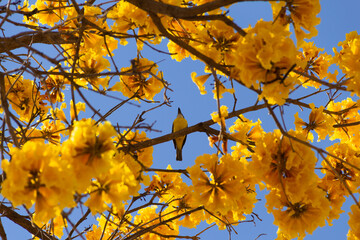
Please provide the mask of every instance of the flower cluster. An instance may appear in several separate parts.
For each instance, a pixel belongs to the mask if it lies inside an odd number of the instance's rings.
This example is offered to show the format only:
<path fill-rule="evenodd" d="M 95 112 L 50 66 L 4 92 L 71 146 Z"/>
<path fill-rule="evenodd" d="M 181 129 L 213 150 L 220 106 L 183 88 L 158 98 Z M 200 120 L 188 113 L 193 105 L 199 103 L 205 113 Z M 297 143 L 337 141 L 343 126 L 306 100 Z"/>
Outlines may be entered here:
<path fill-rule="evenodd" d="M 27 0 L 16 12 L 24 15 L 24 23 L 15 25 L 34 30 L 35 34 L 28 49 L 26 62 L 22 55 L 10 55 L 12 48 L 2 60 L 12 59 L 14 64 L 21 63 L 21 67 L 9 71 L 6 64 L 1 64 L 4 71 L 1 80 L 1 118 L 4 123 L 1 130 L 3 180 L 1 184 L 1 194 L 14 209 L 22 205 L 29 213 L 32 223 L 42 227 L 37 230 L 62 238 L 63 229 L 73 225 L 68 217 L 77 206 L 88 208 L 87 214 L 97 215 L 98 224 L 86 229 L 86 239 L 173 239 L 178 236 L 181 227 L 195 228 L 203 221 L 215 223 L 221 230 L 236 225 L 253 214 L 254 205 L 258 202 L 258 188 L 267 190 L 265 198 L 267 211 L 273 215 L 275 224 L 278 228 L 278 239 L 302 239 L 319 227 L 330 224 L 344 212 L 341 208 L 347 197 L 356 197 L 360 188 L 359 158 L 360 138 L 359 101 L 352 97 L 335 101 L 340 90 L 360 96 L 360 35 L 356 32 L 348 33 L 333 57 L 306 40 L 318 34 L 315 26 L 319 24 L 320 0 L 299 0 L 271 1 L 273 21 L 261 20 L 246 29 L 239 27 L 226 10 L 229 6 L 212 9 L 222 1 L 202 0 L 155 0 L 156 11 L 146 11 L 148 2 L 122 0 L 97 4 L 92 0 L 80 5 L 75 1 L 36 1 L 32 6 Z M 169 104 L 174 100 L 165 94 L 171 91 L 157 62 L 144 58 L 143 47 L 160 44 L 165 37 L 169 39 L 166 46 L 170 57 L 179 62 L 187 58 L 204 62 L 204 73 L 192 72 L 190 77 L 203 96 L 210 92 L 220 108 L 210 116 L 221 127 L 220 135 L 209 135 L 210 146 L 222 140 L 222 152 L 199 155 L 187 169 L 157 168 L 160 163 L 153 160 L 153 147 L 143 147 L 148 143 L 156 145 L 162 141 L 150 141 L 145 132 L 136 130 L 143 127 L 141 115 L 129 128 L 117 123 L 117 129 L 106 119 L 119 107 L 130 100 L 146 103 L 157 103 L 159 93 L 164 92 L 164 101 L 150 110 Z M 254 92 L 254 105 L 237 112 L 247 113 L 267 108 L 279 129 L 264 132 L 263 119 L 254 121 L 240 114 L 230 127 L 225 120 L 229 117 L 226 92 L 234 95 L 234 113 L 247 99 L 238 102 L 239 88 Z M 86 99 L 85 90 L 109 97 L 109 93 L 120 92 L 126 99 L 105 114 Z M 360 212 L 358 203 L 351 208 L 348 239 L 360 239 Z M 115 57 L 116 49 L 126 45 L 131 39 L 137 56 L 125 65 Z M 294 130 L 288 127 L 286 116 L 289 105 L 300 107 L 305 113 L 295 112 Z M 36 49 L 38 43 L 52 43 L 58 54 L 51 56 Z M 314 139 L 338 141 L 321 150 L 313 144 Z M 311 102 L 312 97 L 327 93 L 326 103 L 316 104 Z M 91 109 L 97 119 L 81 118 L 86 109 Z M 195 12 L 195 16 L 186 16 L 186 10 Z M 26 73 L 34 76 L 35 80 L 25 79 Z M 29 33 L 13 35 L 22 39 Z M 12 24 L 9 13 L 5 24 Z M 74 102 L 79 95 L 85 102 Z M 339 69 L 330 73 L 336 64 Z M 340 71 L 345 75 L 337 80 Z M 293 30 L 296 40 L 290 37 Z M 48 61 L 55 66 L 45 66 Z M 66 94 L 71 91 L 71 100 Z"/>
<path fill-rule="evenodd" d="M 157 71 L 157 66 L 155 63 L 144 58 L 132 60 L 132 67 L 123 68 L 121 71 L 131 73 L 128 75 L 122 75 L 120 78 L 120 82 L 118 82 L 110 89 L 114 91 L 118 91 L 122 92 L 124 96 L 140 101 L 142 99 L 152 100 L 155 95 L 161 91 L 164 86 L 164 82 L 162 82 L 162 73 Z"/>
<path fill-rule="evenodd" d="M 193 185 L 193 190 L 191 194 L 191 198 L 190 205 L 193 206 L 203 205 L 208 210 L 218 214 L 222 218 L 227 219 L 231 222 L 236 222 L 245 218 L 244 214 L 250 214 L 256 201 L 256 195 L 251 187 L 253 187 L 249 173 L 246 169 L 246 165 L 242 162 L 244 159 L 241 160 L 235 159 L 230 155 L 225 155 L 220 158 L 220 160 L 216 154 L 210 155 L 206 154 L 199 157 L 195 160 L 195 165 L 187 168 Z M 223 227 L 221 223 L 217 223 Z"/>
<path fill-rule="evenodd" d="M 242 53 L 237 55 L 236 63 L 239 73 L 234 69 L 234 77 L 240 79 L 248 87 L 253 87 L 256 89 L 261 89 L 260 99 L 265 98 L 272 104 L 276 103 L 282 105 L 287 97 L 290 90 L 297 84 L 297 79 L 289 75 L 289 71 L 296 65 L 298 61 L 296 57 L 297 51 L 293 41 L 289 37 L 290 33 L 287 28 L 279 24 L 273 24 L 272 22 L 258 21 L 254 28 L 249 28 L 246 35 L 238 46 L 237 51 Z"/>
<path fill-rule="evenodd" d="M 73 192 L 75 180 L 72 170 L 68 164 L 60 159 L 60 148 L 55 145 L 37 141 L 29 141 L 23 145 L 22 149 L 12 148 L 10 153 L 12 156 L 11 163 L 7 160 L 2 160 L 2 168 L 6 173 L 7 177 L 2 186 L 2 195 L 11 201 L 14 206 L 18 206 L 23 204 L 29 209 L 35 204 L 35 220 L 41 222 L 46 222 L 50 219 L 60 215 L 63 208 L 68 207 L 73 207 L 75 203 L 73 201 Z"/>
<path fill-rule="evenodd" d="M 109 122 L 96 125 L 93 119 L 85 119 L 80 121 L 75 121 L 68 137 L 61 145 L 46 143 L 40 138 L 26 142 L 21 149 L 12 146 L 10 153 L 12 157 L 11 161 L 3 160 L 2 167 L 6 174 L 6 179 L 2 185 L 2 194 L 16 206 L 23 204 L 28 208 L 35 206 L 35 220 L 40 223 L 46 222 L 53 218 L 58 217 L 65 207 L 75 207 L 74 195 L 88 197 L 84 204 L 89 207 L 94 214 L 108 210 L 110 205 L 115 209 L 121 209 L 126 201 L 137 195 L 140 189 L 139 168 L 140 164 L 128 155 L 121 152 L 116 152 L 114 141 L 117 133 Z M 150 167 L 152 163 L 152 150 L 145 149 L 145 155 L 138 158 L 145 166 Z M 130 133 L 126 136 L 139 140 L 145 139 L 145 134 Z"/>
<path fill-rule="evenodd" d="M 346 83 L 350 90 L 359 96 L 360 96 L 360 92 L 358 87 L 359 83 L 360 75 L 360 60 L 359 62 L 360 54 L 360 35 L 356 31 L 346 34 L 346 40 L 338 44 L 343 48 L 338 52 L 334 47 L 335 56 L 334 60 L 343 72 L 346 74 L 349 79 Z"/>
<path fill-rule="evenodd" d="M 317 29 L 314 27 L 320 23 L 320 18 L 316 17 L 320 11 L 320 0 L 292 0 L 290 1 L 271 2 L 273 11 L 274 20 L 278 21 L 282 24 L 286 24 L 293 23 L 294 28 L 296 36 L 298 43 L 302 43 L 304 38 L 308 39 L 313 37 L 317 35 Z M 306 29 L 307 33 L 304 31 Z"/>
<path fill-rule="evenodd" d="M 20 120 L 28 122 L 34 115 L 38 115 L 43 116 L 47 112 L 49 107 L 47 107 L 44 101 L 45 97 L 41 95 L 38 88 L 33 81 L 23 78 L 23 76 L 15 76 L 6 76 L 4 80 L 5 84 L 5 92 L 13 110 L 20 116 Z"/>

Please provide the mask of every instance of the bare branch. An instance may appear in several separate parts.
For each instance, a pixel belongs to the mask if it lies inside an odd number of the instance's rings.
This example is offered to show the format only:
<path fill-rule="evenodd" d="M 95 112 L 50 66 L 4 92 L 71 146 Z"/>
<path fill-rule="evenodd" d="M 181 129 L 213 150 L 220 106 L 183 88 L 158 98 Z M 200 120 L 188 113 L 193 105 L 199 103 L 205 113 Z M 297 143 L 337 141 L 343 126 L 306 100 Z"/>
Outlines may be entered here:
<path fill-rule="evenodd" d="M 46 240 L 54 240 L 58 239 L 54 236 L 52 236 L 47 233 L 40 228 L 34 223 L 28 220 L 26 216 L 23 216 L 17 213 L 10 208 L 5 206 L 4 204 L 0 203 L 0 213 L 12 221 L 16 224 L 22 227 L 30 233 L 35 236 L 41 239 Z"/>
<path fill-rule="evenodd" d="M 26 46 L 36 43 L 51 44 L 68 44 L 77 42 L 77 37 L 75 37 L 73 33 L 65 32 L 44 32 L 38 31 L 36 32 L 29 32 L 23 33 L 19 36 L 15 36 L 6 38 L 0 38 L 0 53 L 12 50 Z"/>

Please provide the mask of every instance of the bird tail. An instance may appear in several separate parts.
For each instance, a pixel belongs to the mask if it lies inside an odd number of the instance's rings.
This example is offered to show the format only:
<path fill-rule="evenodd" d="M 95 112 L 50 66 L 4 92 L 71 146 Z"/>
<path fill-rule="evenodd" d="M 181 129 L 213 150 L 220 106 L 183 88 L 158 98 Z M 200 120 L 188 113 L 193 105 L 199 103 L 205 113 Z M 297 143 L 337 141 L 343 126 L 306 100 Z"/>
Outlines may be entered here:
<path fill-rule="evenodd" d="M 178 148 L 176 150 L 176 160 L 178 161 L 182 161 L 182 149 Z"/>

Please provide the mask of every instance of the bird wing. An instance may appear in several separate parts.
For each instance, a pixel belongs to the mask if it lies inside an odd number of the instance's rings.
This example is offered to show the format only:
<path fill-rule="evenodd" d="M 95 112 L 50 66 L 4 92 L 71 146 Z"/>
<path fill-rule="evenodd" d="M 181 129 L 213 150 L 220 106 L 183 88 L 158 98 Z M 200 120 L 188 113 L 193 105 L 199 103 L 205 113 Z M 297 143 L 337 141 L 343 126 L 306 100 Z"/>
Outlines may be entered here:
<path fill-rule="evenodd" d="M 186 141 L 187 136 L 186 134 L 183 142 L 182 147 L 182 149 Z"/>
<path fill-rule="evenodd" d="M 175 150 L 176 148 L 176 142 L 174 137 L 173 142 Z M 172 124 L 172 133 L 174 133 L 174 124 Z"/>

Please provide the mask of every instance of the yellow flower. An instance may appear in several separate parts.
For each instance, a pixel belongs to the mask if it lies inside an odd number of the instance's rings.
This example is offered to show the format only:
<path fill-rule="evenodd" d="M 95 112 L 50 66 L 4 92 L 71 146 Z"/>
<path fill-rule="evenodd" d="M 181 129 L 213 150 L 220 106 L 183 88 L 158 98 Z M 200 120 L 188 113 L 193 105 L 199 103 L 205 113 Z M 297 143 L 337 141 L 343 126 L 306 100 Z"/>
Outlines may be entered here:
<path fill-rule="evenodd" d="M 11 148 L 10 153 L 12 157 L 12 161 L 2 160 L 2 167 L 5 172 L 7 177 L 2 185 L 2 195 L 12 202 L 15 207 L 25 203 L 27 208 L 31 208 L 35 203 L 35 220 L 39 222 L 48 222 L 50 219 L 60 215 L 61 211 L 66 207 L 71 207 L 74 205 L 73 198 L 73 188 L 74 177 L 71 170 L 67 164 L 60 159 L 60 149 L 55 145 L 37 141 L 34 142 L 30 141 L 23 145 L 22 149 Z"/>
<path fill-rule="evenodd" d="M 98 30 L 98 28 L 103 29 L 106 31 L 110 31 L 107 21 L 103 21 L 101 17 L 98 16 L 102 14 L 102 10 L 96 6 L 92 6 L 86 5 L 83 7 L 84 11 L 84 15 L 85 19 L 98 27 L 91 26 L 91 24 L 87 24 L 84 28 L 82 32 L 82 41 L 80 47 L 79 55 L 80 57 L 85 54 L 90 50 L 95 52 L 103 56 L 111 54 L 118 46 L 118 41 L 112 37 L 108 37 L 104 38 L 103 32 Z M 67 18 L 65 30 L 71 30 L 77 32 L 78 27 L 81 23 L 79 18 L 78 13 L 74 7 L 65 7 Z M 68 54 L 72 56 L 76 54 L 77 46 L 76 44 L 62 44 L 63 48 L 65 49 Z M 66 64 L 73 66 L 73 59 L 67 58 Z"/>
<path fill-rule="evenodd" d="M 118 82 L 112 87 L 109 90 L 122 92 L 124 96 L 131 98 L 135 100 L 140 101 L 140 99 L 145 99 L 152 100 L 155 95 L 161 91 L 165 84 L 162 78 L 162 72 L 158 72 L 157 67 L 155 63 L 144 58 L 132 61 L 132 67 L 122 68 L 122 72 L 128 72 L 132 75 L 120 75 L 120 82 Z"/>
<path fill-rule="evenodd" d="M 158 175 L 154 175 L 150 184 L 148 188 L 144 189 L 148 192 L 155 192 L 158 197 L 159 197 L 160 201 L 169 204 L 169 209 L 173 209 L 174 211 L 171 215 L 175 216 L 186 212 L 192 210 L 191 202 L 193 202 L 191 192 L 191 187 L 187 186 L 183 181 L 181 177 L 181 173 L 173 172 L 157 172 Z M 205 220 L 203 210 L 199 210 L 194 212 L 190 214 L 185 215 L 183 219 L 177 219 L 177 225 L 190 228 L 195 228 L 203 220 Z M 166 169 L 172 169 L 170 165 Z M 192 206 L 195 208 L 198 206 Z"/>
<path fill-rule="evenodd" d="M 340 215 L 345 211 L 341 209 L 346 199 L 344 195 L 343 196 L 344 190 L 344 186 L 338 183 L 337 182 L 332 175 L 333 174 L 326 174 L 320 181 L 318 184 L 318 187 L 323 190 L 326 194 L 326 196 L 330 204 L 330 208 L 331 208 L 328 216 L 327 221 L 330 227 L 332 224 L 332 220 L 337 219 L 341 216 Z"/>
<path fill-rule="evenodd" d="M 187 212 L 194 209 L 197 206 L 191 207 L 191 203 L 193 202 L 192 197 L 192 196 L 189 191 L 187 190 L 192 188 L 190 187 L 186 187 L 184 196 L 180 198 L 173 198 L 169 203 L 169 207 L 170 209 L 174 209 L 174 216 Z M 201 222 L 205 220 L 204 210 L 200 209 L 202 210 L 195 211 L 190 214 L 185 215 L 183 219 L 177 219 L 177 225 L 184 227 L 191 228 L 196 228 Z"/>
<path fill-rule="evenodd" d="M 125 218 L 128 222 L 132 220 L 132 216 L 128 213 L 124 216 L 125 210 L 125 205 L 123 204 L 117 204 L 117 206 L 113 206 L 111 210 L 112 215 L 108 217 L 103 214 L 102 214 L 97 218 L 95 219 L 98 221 L 98 225 L 100 229 L 104 232 L 104 236 L 109 236 L 109 238 L 108 239 L 112 237 L 119 238 L 124 238 L 124 236 L 128 236 L 129 232 L 133 229 L 124 221 Z M 95 240 L 99 240 L 100 238 L 99 237 L 94 239 Z"/>
<path fill-rule="evenodd" d="M 128 2 L 121 0 L 110 10 L 108 16 L 115 21 L 111 29 L 118 32 L 124 33 L 131 29 L 133 30 L 138 29 L 137 34 L 140 40 L 137 43 L 138 51 L 142 50 L 143 45 L 143 41 L 148 41 L 154 44 L 158 44 L 161 42 L 162 38 L 159 31 L 154 24 L 151 19 L 146 12 L 140 9 L 134 5 Z M 164 22 L 166 22 L 166 16 L 163 16 Z M 150 38 L 148 37 L 153 35 L 157 37 Z M 125 45 L 124 41 L 122 44 Z"/>
<path fill-rule="evenodd" d="M 352 126 L 341 126 L 342 124 L 346 124 L 353 123 L 360 121 L 359 108 L 356 102 L 354 102 L 350 97 L 339 102 L 332 101 L 327 105 L 327 110 L 331 111 L 330 116 L 334 119 L 334 123 L 342 127 L 335 127 L 332 136 L 331 134 L 330 140 L 339 139 L 343 141 L 349 141 L 350 139 L 355 141 L 355 142 L 359 139 L 360 125 L 356 124 Z"/>
<path fill-rule="evenodd" d="M 85 190 L 90 184 L 90 179 L 94 178 L 109 170 L 110 167 L 113 160 L 113 156 L 115 148 L 114 146 L 112 137 L 116 136 L 116 132 L 110 122 L 105 122 L 104 124 L 94 125 L 96 120 L 89 119 L 75 122 L 74 123 L 69 139 L 63 143 L 62 153 L 63 155 L 63 159 L 69 162 L 73 169 L 77 178 L 77 189 L 81 192 Z"/>
<path fill-rule="evenodd" d="M 66 84 L 70 84 L 70 83 L 67 79 L 60 75 L 50 75 L 43 81 L 41 81 L 41 89 L 45 91 L 45 99 L 49 101 L 50 103 L 63 102 L 64 100 L 64 94 L 61 90 L 65 90 Z M 49 72 L 58 72 L 58 70 L 54 70 L 50 69 Z"/>
<path fill-rule="evenodd" d="M 211 116 L 213 121 L 218 123 L 221 126 L 225 126 L 225 119 L 228 115 L 228 107 L 224 105 L 220 107 L 220 111 L 221 117 L 220 117 L 218 112 L 215 112 L 211 113 Z"/>
<path fill-rule="evenodd" d="M 54 144 L 59 144 L 61 139 L 60 133 L 64 134 L 65 130 L 65 125 L 58 120 L 54 121 L 51 121 L 47 119 L 42 122 L 41 130 L 40 131 L 39 130 L 41 139 L 44 139 Z M 39 131 L 36 129 L 34 129 L 34 131 Z"/>
<path fill-rule="evenodd" d="M 66 5 L 68 5 L 64 2 L 58 1 L 45 1 L 37 0 L 35 4 L 30 7 L 32 10 L 36 8 L 38 9 L 38 13 L 30 17 L 35 19 L 38 21 L 42 24 L 46 24 L 52 26 L 53 26 L 58 22 L 62 20 L 64 20 L 65 14 Z M 25 16 L 24 17 L 24 22 L 28 22 L 29 19 Z"/>
<path fill-rule="evenodd" d="M 295 122 L 296 130 L 302 132 L 304 132 L 309 140 L 313 141 L 313 135 L 310 131 L 314 130 L 318 135 L 318 141 L 323 140 L 332 133 L 332 126 L 333 122 L 331 118 L 327 114 L 323 112 L 325 107 L 321 106 L 319 107 L 321 108 L 316 108 L 314 104 L 312 103 L 310 104 L 309 104 L 312 110 L 310 114 L 309 115 L 309 119 L 308 123 L 299 118 L 298 113 L 299 112 L 296 112 L 295 117 Z"/>
<path fill-rule="evenodd" d="M 61 104 L 60 109 L 58 108 L 51 108 L 50 111 L 53 118 L 53 119 L 58 120 L 60 120 L 65 123 L 68 123 L 64 112 L 63 109 L 65 109 L 67 106 L 65 102 Z"/>
<path fill-rule="evenodd" d="M 249 164 L 249 169 L 260 179 L 265 182 L 267 189 L 278 188 L 283 188 L 287 195 L 291 196 L 296 201 L 303 196 L 309 185 L 314 185 L 318 180 L 318 178 L 314 171 L 317 160 L 313 151 L 309 148 L 298 142 L 289 140 L 287 137 L 283 137 L 278 129 L 273 132 L 267 133 L 255 142 L 255 151 L 252 156 L 252 160 Z M 304 135 L 290 130 L 289 134 L 306 142 Z"/>
<path fill-rule="evenodd" d="M 246 87 L 253 87 L 256 89 L 262 89 L 262 93 L 259 98 L 267 98 L 270 104 L 284 104 L 290 90 L 294 87 L 298 80 L 287 73 L 294 67 L 298 60 L 296 59 L 297 51 L 293 41 L 289 38 L 290 32 L 282 25 L 270 22 L 265 22 L 261 20 L 257 22 L 254 28 L 249 28 L 246 35 L 238 46 L 235 63 L 234 64 L 239 71 L 233 70 L 233 74 L 237 74 Z"/>
<path fill-rule="evenodd" d="M 237 47 L 241 39 L 241 35 L 239 33 L 235 32 L 233 28 L 221 21 L 207 21 L 206 23 L 200 24 L 196 30 L 197 35 L 193 34 L 198 37 L 197 41 L 193 44 L 199 51 L 205 54 L 216 62 L 226 65 L 233 65 L 234 61 L 234 55 L 236 55 Z M 225 11 L 218 10 L 218 14 L 225 14 Z"/>
<path fill-rule="evenodd" d="M 179 226 L 173 221 L 169 221 L 160 225 L 159 223 L 166 221 L 171 215 L 167 213 L 170 210 L 166 209 L 161 211 L 161 219 L 158 213 L 156 213 L 156 206 L 152 206 L 150 207 L 143 208 L 138 211 L 138 215 L 134 216 L 134 224 L 141 226 L 138 230 L 139 231 L 144 228 L 145 228 L 159 224 L 157 227 L 147 232 L 141 236 L 141 239 L 147 240 L 160 239 L 164 239 L 154 232 L 160 233 L 164 235 L 168 235 L 177 236 L 179 233 Z M 136 232 L 136 230 L 133 231 Z M 172 239 L 174 238 L 169 238 Z"/>
<path fill-rule="evenodd" d="M 312 76 L 316 74 L 319 79 L 330 78 L 328 69 L 332 62 L 333 57 L 327 54 L 328 53 L 318 54 L 325 49 L 320 49 L 315 46 L 313 42 L 305 42 L 300 46 L 303 50 L 301 54 L 300 51 L 297 57 L 301 60 L 299 61 L 303 61 L 303 66 L 298 65 L 297 70 L 304 72 Z M 302 83 L 305 88 L 310 87 L 315 87 L 317 90 L 321 85 L 320 83 L 313 81 L 306 77 L 292 73 L 293 76 L 298 76 L 298 78 Z"/>
<path fill-rule="evenodd" d="M 320 11 L 320 4 L 319 0 L 291 0 L 293 1 L 279 2 L 271 2 L 273 11 L 273 17 L 275 21 L 279 21 L 281 25 L 284 24 L 293 23 L 294 28 L 296 37 L 299 45 L 302 43 L 304 38 L 309 39 L 317 35 L 317 29 L 314 27 L 320 23 L 320 18 L 316 17 Z M 289 10 L 289 15 L 285 14 Z M 308 31 L 307 34 L 304 30 Z"/>
<path fill-rule="evenodd" d="M 232 94 L 236 91 L 233 88 L 229 89 L 225 88 L 225 86 L 221 83 L 217 84 L 215 84 L 215 89 L 212 91 L 214 95 L 214 99 L 221 99 L 223 94 L 226 92 L 230 92 L 228 93 Z"/>
<path fill-rule="evenodd" d="M 146 185 L 150 184 L 150 180 L 149 176 L 143 174 L 144 172 L 144 168 L 148 168 L 152 166 L 153 162 L 153 147 L 148 147 L 136 151 L 128 152 L 121 151 L 114 157 L 120 161 L 125 161 L 136 177 L 136 179 Z M 137 143 L 148 140 L 145 132 L 139 132 L 138 130 L 134 132 L 130 131 L 126 131 L 121 135 L 118 136 L 117 145 L 120 147 L 124 147 L 131 146 Z"/>
<path fill-rule="evenodd" d="M 134 132 L 132 131 L 124 131 L 122 135 L 123 136 L 119 136 L 120 146 L 130 146 L 137 143 L 148 140 L 150 139 L 146 137 L 146 132 L 139 132 L 138 130 Z M 140 150 L 135 153 L 137 156 L 137 160 L 142 163 L 145 167 L 151 167 L 153 160 L 152 154 L 153 152 L 153 147 L 149 147 Z"/>
<path fill-rule="evenodd" d="M 175 36 L 179 38 L 184 42 L 190 45 L 192 45 L 195 43 L 191 40 L 193 39 L 193 34 L 191 34 L 197 31 L 196 27 L 196 23 L 193 21 L 184 21 L 180 19 L 173 19 L 167 23 L 168 27 L 168 28 L 171 33 Z M 169 41 L 167 45 L 167 46 L 172 59 L 174 59 L 179 62 L 186 58 L 190 56 L 189 52 L 170 40 Z M 195 56 L 190 55 L 193 57 Z"/>
<path fill-rule="evenodd" d="M 200 91 L 200 94 L 205 95 L 207 92 L 204 85 L 207 80 L 211 74 L 207 74 L 196 77 L 196 72 L 192 72 L 191 75 L 192 81 L 196 84 Z"/>
<path fill-rule="evenodd" d="M 146 13 L 140 9 L 139 9 L 135 6 L 127 2 L 121 1 L 120 1 L 114 6 L 116 7 L 111 8 L 108 13 L 107 16 L 115 21 L 111 28 L 114 31 L 122 33 L 126 33 L 127 31 L 133 27 L 133 23 L 129 17 L 130 15 L 131 14 L 135 12 L 142 13 L 144 18 L 146 17 Z"/>
<path fill-rule="evenodd" d="M 79 102 L 75 104 L 76 114 L 78 115 L 80 112 L 81 111 L 85 112 L 86 104 L 82 102 Z M 74 107 L 73 100 L 70 100 L 70 113 L 71 121 L 75 120 L 75 112 Z"/>
<path fill-rule="evenodd" d="M 350 218 L 348 222 L 350 229 L 347 235 L 348 238 L 346 239 L 351 240 L 359 240 L 360 238 L 360 212 L 359 207 L 355 204 L 351 206 L 351 211 L 349 214 Z"/>
<path fill-rule="evenodd" d="M 349 188 L 354 194 L 360 186 L 360 173 L 355 169 L 350 166 L 359 166 L 360 162 L 359 157 L 359 151 L 353 148 L 350 144 L 341 143 L 337 143 L 333 145 L 326 148 L 326 151 L 339 158 L 343 160 L 343 161 L 329 156 L 327 159 L 331 166 L 337 173 L 334 173 L 328 164 L 323 160 L 321 163 L 323 167 L 321 172 L 326 175 L 323 177 L 322 182 L 327 184 L 331 189 L 331 193 L 335 194 L 340 197 L 344 196 L 348 196 L 350 194 L 341 181 L 337 175 L 338 174 L 344 182 L 348 185 Z"/>
<path fill-rule="evenodd" d="M 244 155 L 247 156 L 251 156 L 253 149 L 255 146 L 255 141 L 262 137 L 263 134 L 265 134 L 261 126 L 261 121 L 253 122 L 249 120 L 242 115 L 241 114 L 234 123 L 229 129 L 232 136 L 240 141 L 236 143 L 236 146 L 233 146 L 232 149 L 233 151 L 232 156 L 240 157 Z"/>
<path fill-rule="evenodd" d="M 159 196 L 160 201 L 165 202 L 169 202 L 174 199 L 179 199 L 183 197 L 187 194 L 188 194 L 188 186 L 183 182 L 181 177 L 181 173 L 171 172 L 157 172 L 158 175 L 154 175 L 151 182 L 149 186 L 146 190 L 149 191 L 155 191 Z M 171 170 L 172 169 L 170 165 L 166 169 Z"/>
<path fill-rule="evenodd" d="M 20 121 L 28 121 L 36 114 L 43 115 L 47 112 L 49 107 L 45 106 L 46 104 L 42 101 L 46 98 L 40 95 L 37 85 L 34 85 L 34 81 L 29 80 L 27 79 L 23 79 L 23 76 L 13 76 L 5 75 L 5 89 L 7 93 L 7 97 L 9 101 L 11 106 L 20 117 Z"/>
<path fill-rule="evenodd" d="M 279 226 L 278 235 L 284 235 L 288 239 L 292 239 L 298 237 L 298 239 L 302 239 L 305 237 L 306 233 L 311 234 L 316 228 L 325 226 L 325 221 L 329 213 L 329 202 L 325 196 L 325 192 L 313 185 L 307 189 L 304 195 L 296 200 L 293 200 L 291 196 L 286 196 L 280 189 L 272 189 L 266 197 L 267 202 L 266 205 L 268 212 L 272 213 L 274 217 L 274 224 Z"/>
<path fill-rule="evenodd" d="M 51 235 L 54 234 L 56 237 L 61 238 L 63 235 L 63 231 L 67 226 L 67 220 L 60 215 L 58 215 L 58 216 L 52 219 L 48 222 L 47 222 L 45 226 L 42 227 L 43 231 L 44 230 Z M 38 222 L 34 221 L 38 226 L 42 226 L 43 224 L 43 222 Z M 33 215 L 34 220 L 37 219 L 36 215 L 37 215 L 36 211 Z M 39 239 L 40 238 L 34 237 L 35 240 Z"/>
<path fill-rule="evenodd" d="M 188 171 L 193 184 L 193 191 L 190 205 L 194 207 L 203 205 L 207 210 L 216 213 L 220 213 L 221 215 L 225 215 L 229 213 L 229 211 L 237 211 L 240 215 L 252 208 L 250 207 L 256 200 L 248 192 L 249 183 L 244 179 L 247 179 L 245 168 L 242 162 L 234 159 L 229 155 L 224 155 L 219 160 L 217 155 L 204 154 L 195 160 L 195 165 L 186 169 Z M 247 203 L 241 206 L 240 202 Z"/>
<path fill-rule="evenodd" d="M 90 84 L 94 90 L 100 91 L 100 85 L 101 87 L 102 85 L 103 89 L 107 89 L 109 77 L 101 78 L 97 76 L 91 76 L 100 73 L 106 70 L 110 70 L 110 65 L 109 61 L 100 54 L 91 49 L 90 49 L 84 53 L 80 58 L 79 61 L 79 65 L 77 71 L 82 74 L 89 75 L 91 75 L 87 77 L 79 79 L 75 79 L 75 81 L 78 85 L 82 86 L 86 86 Z"/>
<path fill-rule="evenodd" d="M 123 206 L 123 202 L 129 200 L 133 196 L 137 196 L 140 189 L 141 188 L 139 183 L 130 169 L 124 161 L 119 163 L 114 163 L 114 166 L 111 167 L 110 171 L 102 174 L 92 181 L 91 185 L 88 190 L 90 197 L 85 203 L 91 210 L 93 214 L 102 212 L 108 209 L 110 207 L 106 204 L 111 204 L 118 207 L 118 208 Z"/>
<path fill-rule="evenodd" d="M 89 240 L 97 240 L 102 238 L 107 239 L 111 238 L 112 237 L 112 233 L 108 231 L 104 231 L 104 229 L 95 225 L 93 225 L 92 229 L 85 234 L 86 239 Z"/>
<path fill-rule="evenodd" d="M 346 81 L 346 85 L 347 85 L 349 89 L 359 96 L 360 96 L 359 86 L 360 72 L 360 35 L 355 31 L 346 34 L 346 40 L 337 44 L 343 48 L 339 53 L 334 47 L 335 57 L 335 61 L 340 68 L 350 79 Z"/>

